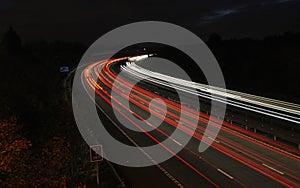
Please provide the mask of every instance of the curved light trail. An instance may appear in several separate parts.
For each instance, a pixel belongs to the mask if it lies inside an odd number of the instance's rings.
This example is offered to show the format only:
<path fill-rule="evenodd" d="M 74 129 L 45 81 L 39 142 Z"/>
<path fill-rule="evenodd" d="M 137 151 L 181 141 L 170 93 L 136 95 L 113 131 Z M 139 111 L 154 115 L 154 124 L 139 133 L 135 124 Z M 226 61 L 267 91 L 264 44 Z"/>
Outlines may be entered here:
<path fill-rule="evenodd" d="M 137 65 L 135 62 L 140 61 L 148 57 L 148 56 L 140 56 L 136 59 L 128 59 L 129 61 L 121 68 L 126 71 L 127 71 L 131 74 L 142 79 L 146 79 L 152 82 L 181 90 L 185 92 L 209 99 L 225 103 L 236 107 L 241 108 L 262 114 L 270 116 L 295 123 L 300 124 L 300 117 L 296 117 L 300 115 L 300 105 L 277 100 L 248 94 L 239 92 L 216 87 L 210 86 L 181 79 L 172 77 L 170 76 L 147 70 Z M 193 89 L 197 89 L 199 91 L 196 93 Z"/>
<path fill-rule="evenodd" d="M 282 148 L 281 145 L 276 145 L 273 140 L 257 135 L 227 122 L 223 122 L 215 118 L 165 98 L 138 86 L 133 86 L 129 80 L 135 77 L 146 78 L 152 82 L 170 87 L 174 87 L 188 93 L 190 92 L 189 88 L 199 89 L 197 95 L 206 98 L 218 100 L 227 104 L 258 112 L 278 118 L 299 123 L 299 118 L 292 116 L 292 114 L 299 115 L 299 105 L 293 104 L 223 89 L 186 81 L 146 70 L 136 65 L 136 62 L 148 57 L 148 55 L 127 58 L 111 59 L 92 64 L 85 69 L 82 75 L 84 83 L 89 88 L 87 92 L 94 92 L 106 103 L 113 108 L 140 130 L 145 130 L 141 126 L 132 121 L 124 115 L 124 111 L 129 111 L 137 118 L 145 121 L 149 127 L 157 127 L 149 122 L 148 123 L 144 113 L 150 113 L 149 105 L 153 99 L 158 98 L 162 99 L 168 108 L 165 118 L 161 112 L 163 111 L 162 106 L 158 101 L 152 103 L 155 110 L 151 112 L 155 117 L 163 120 L 167 126 L 180 129 L 182 134 L 191 135 L 194 141 L 199 141 L 208 142 L 210 139 L 209 135 L 204 135 L 206 125 L 210 123 L 213 126 L 218 127 L 222 126 L 218 136 L 211 146 L 212 150 L 219 156 L 211 156 L 205 153 L 200 153 L 194 148 L 182 145 L 179 138 L 171 138 L 172 141 L 182 147 L 184 152 L 176 154 L 167 146 L 160 143 L 159 137 L 169 137 L 171 133 L 160 127 L 155 128 L 156 133 L 143 131 L 146 137 L 151 139 L 156 144 L 160 144 L 162 148 L 173 154 L 179 164 L 186 166 L 192 173 L 196 173 L 199 177 L 209 185 L 215 187 L 219 187 L 224 186 L 224 182 L 234 187 L 247 187 L 255 185 L 256 180 L 264 183 L 264 187 L 268 186 L 289 187 L 300 187 L 300 152 L 292 153 L 286 148 Z M 110 93 L 115 81 L 118 85 L 114 91 L 122 98 L 130 94 L 129 102 L 134 105 L 136 110 L 128 109 L 128 107 L 115 99 Z M 117 74 L 113 71 L 113 67 L 123 60 L 127 60 L 132 62 L 121 67 L 128 73 L 128 78 L 123 78 L 116 80 Z M 185 187 L 184 176 L 190 176 L 187 174 L 178 172 L 174 177 L 179 177 L 175 184 L 179 187 Z M 217 159 L 225 157 L 234 166 L 242 165 L 243 170 L 234 169 Z M 201 165 L 194 161 L 194 157 L 201 161 L 211 169 L 210 173 L 203 171 Z M 191 119 L 196 119 L 200 122 L 196 125 L 191 123 Z M 178 126 L 178 121 L 181 117 L 184 126 Z M 130 138 L 138 143 L 142 141 Z M 196 126 L 196 132 L 191 130 Z M 286 110 L 290 114 L 283 114 Z M 247 174 L 253 176 L 246 178 Z M 210 93 L 217 96 L 211 97 Z M 251 178 L 258 178 L 253 180 L 251 183 Z M 212 122 L 207 121 L 211 118 Z M 165 169 L 171 171 L 173 169 Z"/>

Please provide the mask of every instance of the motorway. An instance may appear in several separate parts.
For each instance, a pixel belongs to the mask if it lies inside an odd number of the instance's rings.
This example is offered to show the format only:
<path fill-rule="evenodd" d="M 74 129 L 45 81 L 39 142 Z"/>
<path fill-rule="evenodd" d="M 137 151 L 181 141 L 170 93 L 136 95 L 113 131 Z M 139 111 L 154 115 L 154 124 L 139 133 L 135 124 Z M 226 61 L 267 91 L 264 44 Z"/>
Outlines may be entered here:
<path fill-rule="evenodd" d="M 85 68 L 82 74 L 82 79 L 88 93 L 96 93 L 96 104 L 116 127 L 107 127 L 117 139 L 129 145 L 144 146 L 158 144 L 166 151 L 172 153 L 172 148 L 160 142 L 170 137 L 175 128 L 180 129 L 181 137 L 192 136 L 190 142 L 186 145 L 181 144 L 180 137 L 171 138 L 176 145 L 182 147 L 181 151 L 165 162 L 158 164 L 154 161 L 152 167 L 138 168 L 121 167 L 121 173 L 130 183 L 132 187 L 212 187 L 300 187 L 300 152 L 291 152 L 280 145 L 275 146 L 272 140 L 252 133 L 239 127 L 197 111 L 186 106 L 182 106 L 174 101 L 159 95 L 161 89 L 155 92 L 137 85 L 133 86 L 134 79 L 140 80 L 142 78 L 156 84 L 166 84 L 166 80 L 176 83 L 176 88 L 186 92 L 191 92 L 190 88 L 196 88 L 198 92 L 194 94 L 209 98 L 208 92 L 222 97 L 212 98 L 214 100 L 225 100 L 223 97 L 229 98 L 228 103 L 252 111 L 259 111 L 267 115 L 293 122 L 299 123 L 298 117 L 293 115 L 299 115 L 299 105 L 292 104 L 233 91 L 224 90 L 182 80 L 145 70 L 134 63 L 144 58 L 146 56 L 112 59 L 94 63 Z M 150 114 L 164 123 L 151 132 L 136 133 L 123 127 L 112 114 L 112 109 L 130 121 L 124 112 L 130 111 L 135 117 L 146 122 L 149 127 L 157 127 L 147 120 Z M 220 132 L 208 150 L 199 153 L 198 148 L 200 141 L 208 144 L 211 140 L 209 135 L 204 134 L 207 124 L 221 128 Z M 129 108 L 110 94 L 115 81 L 118 87 L 114 87 L 114 92 L 118 95 L 131 103 Z M 118 67 L 126 71 L 124 75 L 116 80 Z M 131 121 L 134 128 L 145 130 L 143 126 Z M 167 111 L 164 115 L 163 102 L 167 107 Z M 177 126 L 181 116 L 182 126 Z M 121 61 L 126 61 L 128 63 L 120 65 Z M 154 110 L 149 110 L 150 103 Z M 129 100 L 125 97 L 129 95 Z M 197 124 L 193 123 L 195 119 Z"/>
<path fill-rule="evenodd" d="M 127 62 L 126 66 L 122 66 L 123 69 L 127 71 L 131 74 L 142 79 L 146 79 L 152 82 L 170 87 L 174 87 L 175 84 L 177 89 L 178 89 L 188 93 L 194 93 L 195 91 L 191 89 L 197 89 L 197 95 L 204 98 L 212 99 L 216 101 L 224 102 L 226 104 L 267 115 L 277 118 L 295 123 L 300 124 L 300 117 L 291 115 L 300 115 L 300 105 L 263 97 L 248 94 L 230 90 L 211 86 L 207 85 L 184 80 L 155 72 L 145 69 L 139 66 L 135 63 L 136 59 L 130 58 L 131 62 Z M 144 55 L 137 60 L 140 61 L 145 58 L 148 58 L 148 55 Z M 169 84 L 172 83 L 172 85 Z"/>

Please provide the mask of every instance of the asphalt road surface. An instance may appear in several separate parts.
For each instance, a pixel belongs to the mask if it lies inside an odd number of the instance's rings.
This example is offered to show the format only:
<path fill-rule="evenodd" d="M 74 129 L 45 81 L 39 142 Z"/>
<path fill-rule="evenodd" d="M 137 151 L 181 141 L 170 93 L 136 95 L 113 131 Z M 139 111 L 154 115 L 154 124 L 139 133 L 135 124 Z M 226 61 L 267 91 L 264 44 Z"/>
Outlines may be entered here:
<path fill-rule="evenodd" d="M 170 159 L 160 164 L 155 162 L 155 158 L 141 151 L 147 157 L 153 162 L 153 166 L 140 168 L 126 167 L 116 165 L 118 170 L 128 183 L 128 187 L 254 187 L 300 187 L 300 157 L 298 152 L 293 153 L 279 146 L 270 145 L 271 140 L 263 138 L 239 127 L 212 117 L 213 122 L 208 122 L 209 115 L 197 111 L 186 106 L 181 105 L 160 95 L 160 88 L 156 92 L 137 86 L 132 87 L 131 83 L 142 73 L 136 71 L 141 68 L 130 65 L 131 67 L 123 77 L 116 79 L 117 75 L 113 69 L 119 66 L 120 61 L 126 60 L 126 58 L 119 59 L 111 59 L 92 64 L 82 71 L 82 79 L 87 93 L 96 93 L 95 103 L 99 109 L 99 115 L 107 130 L 118 140 L 129 145 L 140 146 L 147 146 L 157 144 L 161 144 L 161 149 L 172 153 L 172 145 L 163 145 L 162 141 L 168 138 L 173 139 L 173 144 L 183 149 Z M 115 111 L 129 121 L 125 113 L 130 112 L 137 118 L 146 122 L 148 126 L 157 127 L 149 132 L 136 132 L 124 127 L 116 118 Z M 219 133 L 216 139 L 212 139 L 209 134 L 204 134 L 206 127 L 208 123 L 215 127 L 222 125 Z M 269 100 L 265 104 L 279 106 L 280 110 L 284 108 L 291 109 L 292 114 L 298 107 L 287 104 Z M 198 149 L 200 141 L 208 144 L 213 143 L 206 151 L 200 153 Z M 158 127 L 147 121 L 150 116 L 156 120 L 163 122 Z M 242 96 L 249 100 L 260 102 L 267 100 L 252 96 Z M 192 139 L 186 145 L 181 143 L 181 139 L 191 135 Z M 176 128 L 180 130 L 180 135 L 175 138 L 170 136 Z M 132 121 L 132 126 L 141 130 L 147 128 Z M 118 82 L 114 90 L 118 97 L 112 96 L 111 92 L 114 82 Z M 130 102 L 130 108 L 123 104 L 121 98 Z M 208 92 L 224 92 L 218 88 Z M 157 78 L 153 75 L 151 82 L 155 83 Z M 241 95 L 232 91 L 228 95 Z M 153 110 L 148 109 L 150 104 Z M 128 161 L 136 159 L 128 158 Z M 143 74 L 147 70 L 142 70 Z M 153 100 L 158 98 L 162 100 Z"/>

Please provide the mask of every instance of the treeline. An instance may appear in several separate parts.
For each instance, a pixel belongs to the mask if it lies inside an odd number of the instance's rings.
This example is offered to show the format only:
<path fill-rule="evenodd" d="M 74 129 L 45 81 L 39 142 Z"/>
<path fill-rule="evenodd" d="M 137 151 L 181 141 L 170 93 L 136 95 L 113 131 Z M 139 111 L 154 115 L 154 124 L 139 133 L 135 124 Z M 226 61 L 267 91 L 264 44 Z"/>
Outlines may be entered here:
<path fill-rule="evenodd" d="M 24 44 L 15 31 L 11 27 L 3 36 L 0 45 L 0 133 L 1 143 L 7 143 L 0 146 L 0 157 L 6 161 L 13 161 L 10 166 L 3 161 L 0 165 L 0 185 L 6 185 L 15 180 L 14 185 L 19 186 L 45 186 L 52 182 L 54 188 L 67 184 L 77 185 L 81 181 L 85 181 L 90 175 L 80 175 L 80 171 L 75 173 L 73 169 L 79 169 L 78 165 L 84 166 L 85 159 L 79 155 L 77 146 L 81 146 L 82 141 L 73 118 L 71 105 L 65 101 L 63 84 L 66 74 L 58 72 L 61 66 L 69 66 L 71 70 L 75 68 L 86 49 L 81 43 L 51 42 L 37 42 Z M 262 39 L 228 39 L 224 40 L 219 36 L 213 33 L 207 43 L 217 58 L 223 71 L 228 88 L 245 92 L 293 102 L 300 103 L 300 81 L 299 77 L 300 69 L 300 34 L 287 33 L 281 36 L 269 37 Z M 12 167 L 19 164 L 25 165 L 23 169 Z M 13 153 L 14 148 L 20 148 L 17 155 Z M 34 170 L 40 170 L 40 175 L 35 175 Z M 21 176 L 19 183 L 16 175 Z M 194 74 L 199 76 L 199 71 Z M 13 143 L 16 139 L 19 143 Z M 11 143 L 17 146 L 9 145 Z"/>
<path fill-rule="evenodd" d="M 223 40 L 219 35 L 215 34 L 211 35 L 207 43 L 217 59 L 223 71 L 227 86 L 230 89 L 278 99 L 298 103 L 300 103 L 300 44 L 300 35 L 288 32 L 282 35 L 266 37 L 262 39 L 253 39 L 249 38 L 241 39 L 229 39 Z"/>
<path fill-rule="evenodd" d="M 51 43 L 43 42 L 27 44 L 22 44 L 21 39 L 11 27 L 4 36 L 0 45 L 0 63 L 1 67 L 0 72 L 1 95 L 0 100 L 1 111 L 0 115 L 5 116 L 16 115 L 18 120 L 23 123 L 25 127 L 24 131 L 28 132 L 29 136 L 37 143 L 41 141 L 39 137 L 45 137 L 48 131 L 47 127 L 56 124 L 58 108 L 62 107 L 64 103 L 62 92 L 64 92 L 62 83 L 66 75 L 59 72 L 59 66 L 70 66 L 71 69 L 75 67 L 85 49 L 82 45 L 74 43 L 55 42 Z"/>
<path fill-rule="evenodd" d="M 288 101 L 296 103 L 300 103 L 300 44 L 300 34 L 287 32 L 277 36 L 270 36 L 262 38 L 222 39 L 220 35 L 216 34 L 212 34 L 206 42 L 216 58 L 222 70 L 226 83 L 228 89 L 230 89 L 257 95 Z M 168 59 L 181 67 L 191 78 L 195 82 L 207 83 L 204 75 L 201 70 L 193 61 L 193 60 L 184 53 L 176 48 L 161 44 L 153 43 L 141 43 L 127 48 L 117 55 L 122 56 L 135 54 L 152 53 L 157 54 L 159 57 Z"/>
<path fill-rule="evenodd" d="M 65 101 L 63 84 L 66 74 L 60 73 L 59 66 L 68 66 L 72 69 L 75 68 L 86 48 L 79 43 L 50 42 L 41 42 L 26 44 L 22 43 L 21 39 L 11 27 L 3 37 L 0 44 L 0 137 L 1 141 L 0 148 L 0 156 L 1 160 L 0 169 L 0 187 L 64 187 L 66 186 L 75 187 L 81 182 L 87 182 L 91 176 L 82 173 L 89 172 L 88 149 L 84 152 L 82 148 L 84 142 L 81 138 L 74 120 L 71 105 Z"/>

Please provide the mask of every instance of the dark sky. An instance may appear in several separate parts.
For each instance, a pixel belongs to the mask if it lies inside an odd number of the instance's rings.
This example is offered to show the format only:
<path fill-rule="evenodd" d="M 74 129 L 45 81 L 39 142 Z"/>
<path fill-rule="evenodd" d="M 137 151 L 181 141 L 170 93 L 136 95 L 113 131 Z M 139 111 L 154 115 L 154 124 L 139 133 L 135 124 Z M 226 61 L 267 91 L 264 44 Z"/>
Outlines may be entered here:
<path fill-rule="evenodd" d="M 189 0 L 175 0 L 171 1 L 161 0 L 118 0 L 53 0 L 49 1 L 43 0 L 0 0 L 0 35 L 12 25 L 25 41 L 38 40 L 54 40 L 77 41 L 89 44 L 94 41 L 103 34 L 116 27 L 133 22 L 147 20 L 154 20 L 171 22 L 185 27 L 189 29 L 204 38 L 211 33 L 218 33 L 225 37 L 234 37 L 275 35 L 287 31 L 300 32 L 300 0 Z"/>

